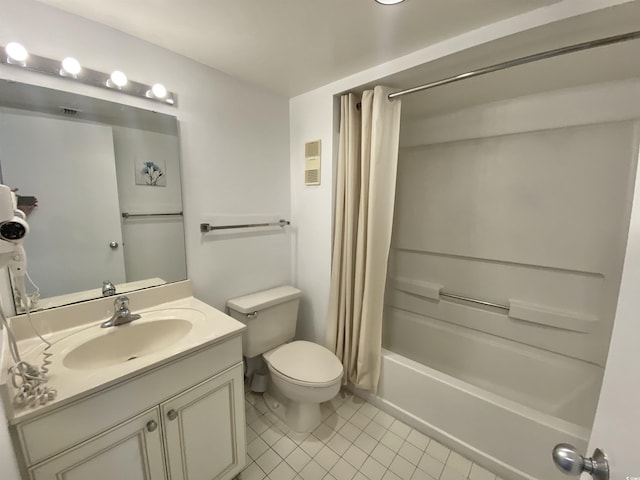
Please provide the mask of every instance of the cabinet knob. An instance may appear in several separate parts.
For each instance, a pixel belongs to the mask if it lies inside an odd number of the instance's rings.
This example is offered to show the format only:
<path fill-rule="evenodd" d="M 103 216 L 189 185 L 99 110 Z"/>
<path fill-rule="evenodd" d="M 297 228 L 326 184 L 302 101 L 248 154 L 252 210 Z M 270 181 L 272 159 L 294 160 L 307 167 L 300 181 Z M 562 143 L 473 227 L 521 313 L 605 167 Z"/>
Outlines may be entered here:
<path fill-rule="evenodd" d="M 151 421 L 147 422 L 146 427 L 149 432 L 152 432 L 156 430 L 158 426 L 157 422 L 153 420 L 149 420 Z"/>
<path fill-rule="evenodd" d="M 169 419 L 170 420 L 174 420 L 178 417 L 178 413 L 176 410 L 172 409 L 167 412 L 167 416 Z"/>

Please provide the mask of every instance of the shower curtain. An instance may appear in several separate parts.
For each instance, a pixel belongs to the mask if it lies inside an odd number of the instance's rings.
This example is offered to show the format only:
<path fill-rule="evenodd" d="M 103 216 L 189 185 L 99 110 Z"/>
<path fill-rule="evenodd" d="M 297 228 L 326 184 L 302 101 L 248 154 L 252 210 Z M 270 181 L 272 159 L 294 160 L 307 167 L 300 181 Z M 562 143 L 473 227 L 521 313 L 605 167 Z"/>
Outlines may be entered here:
<path fill-rule="evenodd" d="M 349 382 L 360 388 L 376 392 L 380 373 L 384 295 L 393 218 L 399 137 L 401 104 L 399 100 L 389 101 L 390 88 L 378 86 L 363 93 L 360 105 L 356 95 L 351 93 L 342 96 L 333 247 L 331 284 L 327 328 L 327 345 L 342 361 L 344 368 L 343 384 Z"/>

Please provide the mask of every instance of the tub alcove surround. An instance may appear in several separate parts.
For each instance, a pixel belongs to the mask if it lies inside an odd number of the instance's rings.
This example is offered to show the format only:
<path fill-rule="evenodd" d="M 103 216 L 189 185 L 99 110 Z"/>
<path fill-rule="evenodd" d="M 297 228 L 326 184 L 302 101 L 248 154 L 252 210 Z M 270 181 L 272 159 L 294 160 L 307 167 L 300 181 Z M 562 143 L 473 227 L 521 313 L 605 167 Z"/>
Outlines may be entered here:
<path fill-rule="evenodd" d="M 376 394 L 359 393 L 430 429 L 430 433 L 492 463 L 492 467 L 510 478 L 563 478 L 552 462 L 539 462 L 560 438 L 582 451 L 586 449 L 597 406 L 618 297 L 628 233 L 638 156 L 638 108 L 622 112 L 601 106 L 611 100 L 618 105 L 638 91 L 637 79 L 525 95 L 445 113 L 404 117 L 391 250 L 386 290 L 382 379 Z M 505 81 L 506 70 L 521 62 L 514 60 L 481 71 L 501 71 L 493 81 Z M 581 104 L 579 120 L 565 113 L 564 107 Z M 610 39 L 636 40 L 638 33 Z M 512 447 L 516 438 L 521 439 L 521 452 Z M 554 57 L 554 51 L 528 58 Z M 435 88 L 449 84 L 448 80 L 433 82 Z M 474 73 L 450 78 L 474 78 Z M 575 47 L 588 48 L 598 41 Z"/>
<path fill-rule="evenodd" d="M 478 106 L 446 114 L 405 121 L 400 152 L 394 231 L 386 293 L 382 384 L 375 398 L 407 420 L 425 426 L 432 435 L 472 456 L 484 456 L 487 465 L 506 478 L 564 478 L 549 459 L 549 452 L 560 439 L 586 452 L 595 415 L 620 287 L 637 164 L 640 109 L 634 106 L 623 112 L 614 107 L 637 94 L 640 84 L 637 79 L 541 93 Z M 570 110 L 569 105 L 581 105 L 579 118 Z M 485 306 L 456 296 L 489 302 Z M 508 124 L 482 119 L 509 119 Z"/>

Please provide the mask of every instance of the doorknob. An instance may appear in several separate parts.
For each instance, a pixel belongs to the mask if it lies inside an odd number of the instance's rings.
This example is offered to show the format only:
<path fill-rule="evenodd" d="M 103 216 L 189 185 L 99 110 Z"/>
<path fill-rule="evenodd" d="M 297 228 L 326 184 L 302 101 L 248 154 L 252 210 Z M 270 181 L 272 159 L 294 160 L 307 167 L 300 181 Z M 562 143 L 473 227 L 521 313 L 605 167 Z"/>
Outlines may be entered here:
<path fill-rule="evenodd" d="M 118 248 L 119 244 L 117 241 L 113 241 L 109 243 L 109 247 L 114 250 Z"/>
<path fill-rule="evenodd" d="M 609 480 L 609 468 L 606 456 L 602 450 L 595 448 L 592 458 L 585 458 L 576 451 L 576 448 L 569 444 L 563 443 L 555 446 L 552 453 L 553 460 L 557 468 L 565 474 L 577 476 L 584 472 L 591 474 L 594 480 Z"/>

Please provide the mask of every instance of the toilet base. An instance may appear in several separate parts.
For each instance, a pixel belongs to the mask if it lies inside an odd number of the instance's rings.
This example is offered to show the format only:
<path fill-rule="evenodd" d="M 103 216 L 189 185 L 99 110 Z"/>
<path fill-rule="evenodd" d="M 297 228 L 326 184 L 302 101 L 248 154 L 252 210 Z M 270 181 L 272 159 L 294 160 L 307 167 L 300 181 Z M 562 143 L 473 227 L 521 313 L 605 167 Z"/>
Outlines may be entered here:
<path fill-rule="evenodd" d="M 273 396 L 271 392 L 272 390 L 270 386 L 269 386 L 267 391 L 263 393 L 263 399 L 266 406 L 269 411 L 278 417 L 281 421 L 286 423 L 286 405 L 280 399 Z"/>
<path fill-rule="evenodd" d="M 320 404 L 296 402 L 283 398 L 270 388 L 263 395 L 264 400 L 268 409 L 285 423 L 289 428 L 298 433 L 309 433 L 319 426 L 322 419 L 321 417 Z"/>
<path fill-rule="evenodd" d="M 320 405 L 316 403 L 310 403 L 290 402 L 287 407 L 286 416 L 286 423 L 290 428 L 299 433 L 309 433 L 321 424 L 321 416 Z"/>

